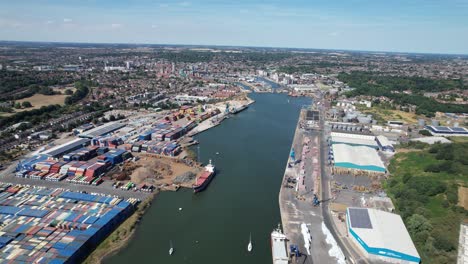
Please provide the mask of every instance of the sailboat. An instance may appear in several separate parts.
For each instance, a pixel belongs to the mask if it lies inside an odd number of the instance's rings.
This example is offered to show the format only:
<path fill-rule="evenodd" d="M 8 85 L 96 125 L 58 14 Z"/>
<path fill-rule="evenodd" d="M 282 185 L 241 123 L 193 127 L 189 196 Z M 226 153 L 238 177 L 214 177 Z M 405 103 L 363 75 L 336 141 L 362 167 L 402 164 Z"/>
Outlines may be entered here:
<path fill-rule="evenodd" d="M 172 241 L 170 241 L 170 244 L 169 255 L 172 255 L 174 251 L 173 244 L 172 246 Z"/>
<path fill-rule="evenodd" d="M 247 248 L 247 249 L 250 253 L 252 251 L 252 247 L 251 234 L 249 236 L 249 242 Z"/>

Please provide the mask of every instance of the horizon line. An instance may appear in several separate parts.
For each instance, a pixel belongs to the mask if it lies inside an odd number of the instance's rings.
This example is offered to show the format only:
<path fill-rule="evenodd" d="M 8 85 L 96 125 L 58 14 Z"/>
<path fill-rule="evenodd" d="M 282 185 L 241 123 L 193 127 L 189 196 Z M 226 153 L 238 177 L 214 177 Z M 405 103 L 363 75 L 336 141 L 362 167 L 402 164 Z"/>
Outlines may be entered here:
<path fill-rule="evenodd" d="M 185 44 L 163 43 L 141 43 L 119 42 L 99 42 L 65 41 L 51 41 L 19 40 L 4 40 L 0 39 L 0 43 L 10 42 L 19 43 L 33 43 L 56 44 L 87 44 L 110 45 L 147 45 L 170 46 L 191 46 L 195 47 L 199 46 L 208 47 L 221 47 L 228 48 L 226 47 L 239 48 L 255 48 L 278 49 L 302 50 L 321 51 L 351 52 L 368 53 L 392 53 L 397 54 L 399 53 L 404 54 L 427 55 L 437 55 L 460 56 L 468 56 L 468 53 L 451 53 L 429 52 L 420 52 L 398 51 L 369 50 L 340 49 L 314 48 L 287 47 L 267 46 L 256 46 L 236 45 L 214 44 Z"/>

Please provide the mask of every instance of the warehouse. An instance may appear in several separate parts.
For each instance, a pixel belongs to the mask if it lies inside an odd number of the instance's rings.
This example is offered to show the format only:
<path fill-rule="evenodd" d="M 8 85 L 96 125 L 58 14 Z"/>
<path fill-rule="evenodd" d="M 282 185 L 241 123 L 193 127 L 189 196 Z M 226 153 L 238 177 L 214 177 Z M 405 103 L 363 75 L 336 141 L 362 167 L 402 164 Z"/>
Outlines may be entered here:
<path fill-rule="evenodd" d="M 78 135 L 79 137 L 84 138 L 92 139 L 96 137 L 105 135 L 115 131 L 127 125 L 125 123 L 115 122 L 110 122 L 105 124 L 87 131 Z"/>
<path fill-rule="evenodd" d="M 466 128 L 462 127 L 457 127 L 437 126 L 426 126 L 426 130 L 427 128 L 431 133 L 432 135 L 447 136 L 468 136 L 468 131 Z"/>
<path fill-rule="evenodd" d="M 407 264 L 416 263 L 420 263 L 421 259 L 400 216 L 396 214 L 369 208 L 347 208 L 347 217 L 346 217 L 349 236 L 352 240 L 362 251 L 367 258 L 371 261 L 382 261 L 392 263 L 402 263 Z"/>
<path fill-rule="evenodd" d="M 41 154 L 46 155 L 53 158 L 57 158 L 63 156 L 63 155 L 75 150 L 79 149 L 85 146 L 89 145 L 91 140 L 86 138 L 78 138 L 64 144 L 53 147 L 41 153 Z"/>
<path fill-rule="evenodd" d="M 379 148 L 377 143 L 375 140 L 375 136 L 356 134 L 343 133 L 335 132 L 331 132 L 331 142 L 332 144 L 337 143 L 341 143 L 346 144 L 352 146 L 365 146 L 377 149 Z"/>
<path fill-rule="evenodd" d="M 332 144 L 332 155 L 335 169 L 338 168 L 337 173 L 341 167 L 341 169 L 350 170 L 355 170 L 366 171 L 372 173 L 385 173 L 386 171 L 385 167 L 376 150 L 373 148 L 365 146 L 351 146 L 347 144 Z"/>
<path fill-rule="evenodd" d="M 382 135 L 380 135 L 376 137 L 376 141 L 377 141 L 379 147 L 382 151 L 395 152 L 394 146 L 393 145 L 388 139 L 388 138 Z"/>

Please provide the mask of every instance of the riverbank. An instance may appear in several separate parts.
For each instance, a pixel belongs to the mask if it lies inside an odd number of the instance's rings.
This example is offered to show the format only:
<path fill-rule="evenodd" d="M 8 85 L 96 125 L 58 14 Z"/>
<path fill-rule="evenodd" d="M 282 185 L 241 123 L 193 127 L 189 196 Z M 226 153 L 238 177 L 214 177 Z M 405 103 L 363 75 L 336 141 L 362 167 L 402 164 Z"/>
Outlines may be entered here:
<path fill-rule="evenodd" d="M 158 190 L 149 197 L 144 201 L 138 205 L 134 213 L 121 224 L 86 258 L 83 264 L 100 264 L 105 258 L 110 257 L 118 252 L 122 249 L 126 247 L 131 240 L 139 223 L 146 211 L 150 206 L 152 202 L 158 194 Z"/>

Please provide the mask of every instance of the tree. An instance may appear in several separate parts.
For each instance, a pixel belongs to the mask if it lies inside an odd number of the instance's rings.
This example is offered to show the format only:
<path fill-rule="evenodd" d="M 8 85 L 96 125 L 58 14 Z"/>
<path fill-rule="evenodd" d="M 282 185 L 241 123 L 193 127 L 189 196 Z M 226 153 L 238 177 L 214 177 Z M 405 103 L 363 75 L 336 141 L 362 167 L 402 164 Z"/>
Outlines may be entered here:
<path fill-rule="evenodd" d="M 21 109 L 21 103 L 20 102 L 16 102 L 14 106 L 16 109 Z"/>
<path fill-rule="evenodd" d="M 25 109 L 26 108 L 32 107 L 32 104 L 28 101 L 24 101 L 23 103 L 22 101 L 22 105 Z"/>
<path fill-rule="evenodd" d="M 432 136 L 432 134 L 427 130 L 419 130 L 419 134 L 423 135 L 424 136 Z"/>
<path fill-rule="evenodd" d="M 72 95 L 73 93 L 74 92 L 70 89 L 66 89 L 65 91 L 65 95 Z"/>
<path fill-rule="evenodd" d="M 115 121 L 116 119 L 117 118 L 113 115 L 110 115 L 109 117 L 109 121 Z"/>
<path fill-rule="evenodd" d="M 410 234 L 414 235 L 420 232 L 424 232 L 425 231 L 429 232 L 432 231 L 432 226 L 428 220 L 423 216 L 418 214 L 414 214 L 408 218 L 407 223 L 407 227 Z"/>
<path fill-rule="evenodd" d="M 28 128 L 32 126 L 28 123 L 21 123 L 17 128 L 17 130 L 24 131 L 28 129 Z"/>

